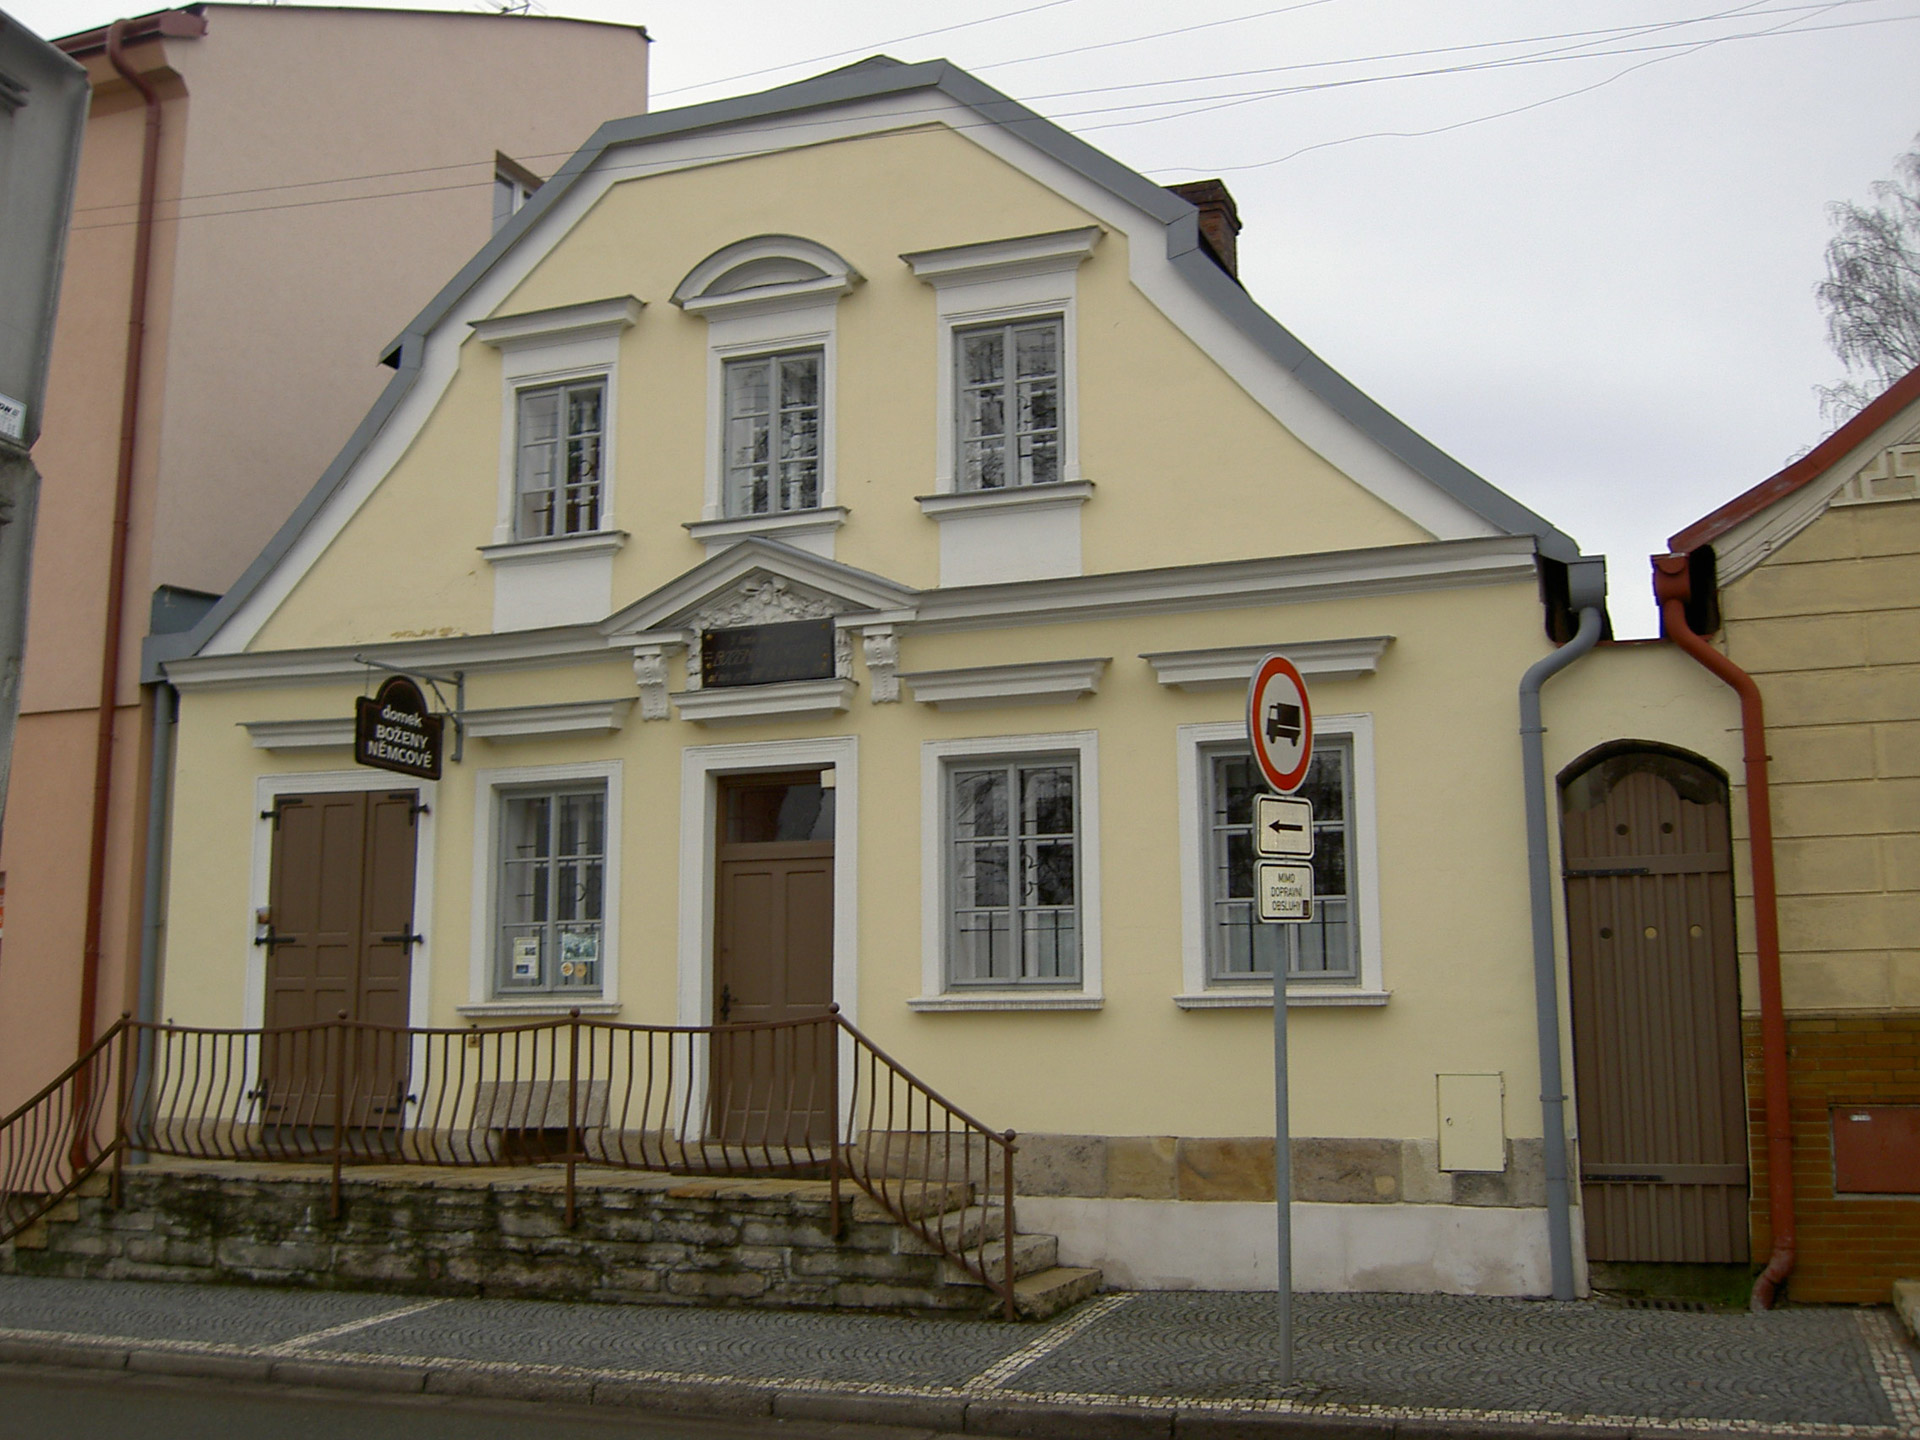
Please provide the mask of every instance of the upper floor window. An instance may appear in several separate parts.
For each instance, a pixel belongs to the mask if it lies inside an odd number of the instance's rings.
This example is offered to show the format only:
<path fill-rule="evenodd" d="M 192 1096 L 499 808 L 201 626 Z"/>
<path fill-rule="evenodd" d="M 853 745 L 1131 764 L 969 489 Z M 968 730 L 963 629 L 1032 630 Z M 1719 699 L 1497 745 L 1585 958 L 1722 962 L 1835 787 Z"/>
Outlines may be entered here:
<path fill-rule="evenodd" d="M 1061 478 L 1063 322 L 1059 316 L 959 330 L 956 335 L 958 489 L 972 491 L 1052 483 Z"/>
<path fill-rule="evenodd" d="M 493 197 L 492 229 L 496 232 L 502 228 L 543 183 L 540 178 L 503 153 L 496 152 Z"/>
<path fill-rule="evenodd" d="M 528 540 L 591 533 L 601 529 L 606 379 L 593 379 L 519 390 L 517 409 L 517 459 L 513 539 Z"/>
<path fill-rule="evenodd" d="M 812 349 L 793 353 L 726 360 L 724 367 L 725 403 L 725 495 L 727 516 L 766 515 L 815 510 L 821 505 L 822 350 Z"/>

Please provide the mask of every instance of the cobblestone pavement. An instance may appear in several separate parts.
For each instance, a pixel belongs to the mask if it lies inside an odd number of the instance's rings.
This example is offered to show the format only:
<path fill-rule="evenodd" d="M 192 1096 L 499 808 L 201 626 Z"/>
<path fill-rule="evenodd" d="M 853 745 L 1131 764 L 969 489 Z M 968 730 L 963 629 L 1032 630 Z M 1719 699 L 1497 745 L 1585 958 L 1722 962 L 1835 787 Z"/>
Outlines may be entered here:
<path fill-rule="evenodd" d="M 726 1409 L 831 1414 L 837 1396 L 848 1419 L 917 1417 L 940 1428 L 1045 1433 L 1008 1422 L 1038 1404 L 1057 1411 L 1159 1417 L 1170 1436 L 1175 1416 L 1345 1417 L 1356 1421 L 1470 1421 L 1558 1429 L 1573 1422 L 1628 1429 L 1920 1439 L 1920 1386 L 1913 1353 L 1887 1311 L 1816 1307 L 1759 1315 L 1441 1296 L 1301 1295 L 1295 1302 L 1297 1385 L 1278 1387 L 1271 1296 L 1200 1291 L 1104 1295 L 1042 1326 L 970 1320 L 383 1296 L 0 1276 L 0 1360 L 191 1369 L 238 1378 L 380 1377 L 385 1387 L 601 1399 L 624 1386 L 629 1396 L 685 1393 L 735 1397 Z M 1155 1433 L 1155 1423 L 1111 1433 Z"/>

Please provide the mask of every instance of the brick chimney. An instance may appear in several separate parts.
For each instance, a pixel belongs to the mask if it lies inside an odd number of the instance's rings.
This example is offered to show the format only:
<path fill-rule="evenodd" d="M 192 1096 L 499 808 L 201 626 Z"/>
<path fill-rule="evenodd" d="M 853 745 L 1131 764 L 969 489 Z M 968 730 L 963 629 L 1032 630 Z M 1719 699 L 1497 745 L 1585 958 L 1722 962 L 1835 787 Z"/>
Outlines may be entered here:
<path fill-rule="evenodd" d="M 1216 178 L 1183 183 L 1165 187 L 1172 193 L 1194 205 L 1199 211 L 1200 236 L 1207 252 L 1226 274 L 1237 280 L 1237 236 L 1241 229 L 1236 203 L 1224 183 Z"/>

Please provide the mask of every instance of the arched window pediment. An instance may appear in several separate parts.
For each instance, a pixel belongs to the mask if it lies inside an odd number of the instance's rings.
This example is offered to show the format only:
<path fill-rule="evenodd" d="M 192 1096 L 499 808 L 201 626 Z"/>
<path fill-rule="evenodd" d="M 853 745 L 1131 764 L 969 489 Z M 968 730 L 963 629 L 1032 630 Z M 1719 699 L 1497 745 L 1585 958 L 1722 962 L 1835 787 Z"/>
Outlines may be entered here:
<path fill-rule="evenodd" d="M 721 248 L 693 267 L 672 294 L 672 302 L 693 314 L 758 303 L 815 300 L 847 291 L 864 278 L 849 262 L 827 247 L 798 236 L 767 235 L 740 240 Z"/>

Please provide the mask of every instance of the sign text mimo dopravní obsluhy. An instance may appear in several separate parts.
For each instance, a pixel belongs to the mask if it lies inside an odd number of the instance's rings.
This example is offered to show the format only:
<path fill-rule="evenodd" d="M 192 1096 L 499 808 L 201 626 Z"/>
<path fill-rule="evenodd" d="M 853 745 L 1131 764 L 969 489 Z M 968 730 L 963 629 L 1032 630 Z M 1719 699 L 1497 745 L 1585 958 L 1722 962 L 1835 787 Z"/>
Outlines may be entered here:
<path fill-rule="evenodd" d="M 440 779 L 442 766 L 444 718 L 431 715 L 419 687 L 406 676 L 389 676 L 374 697 L 357 699 L 354 756 L 358 763 L 422 779 Z"/>

